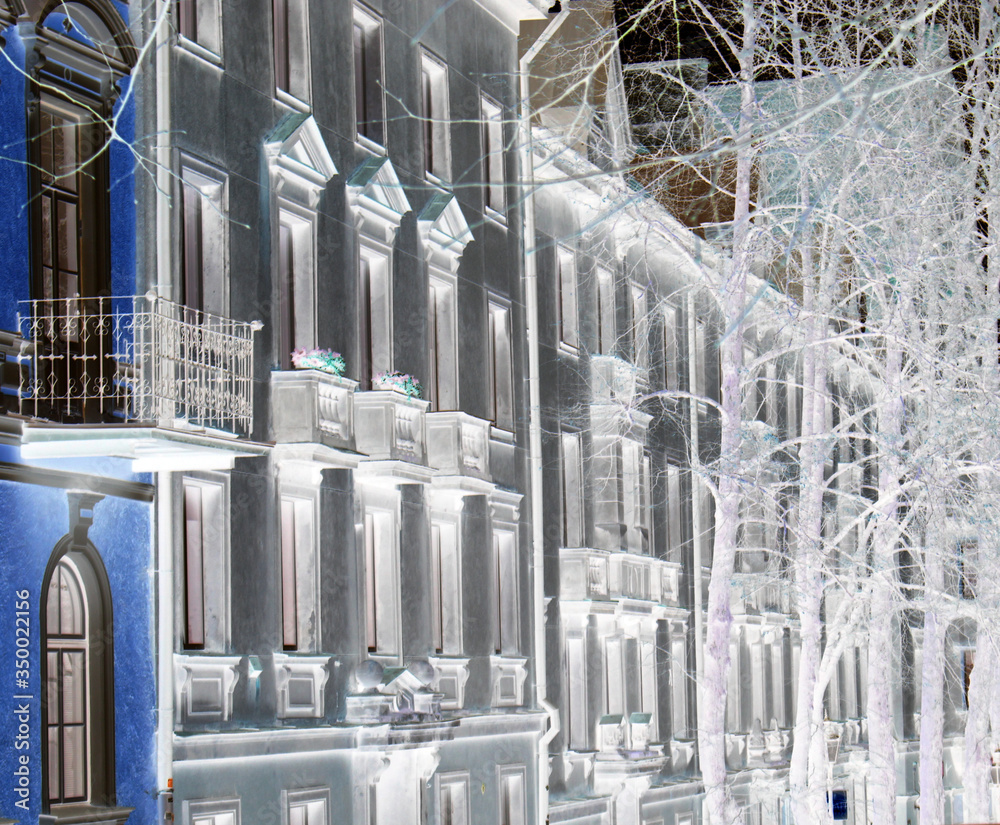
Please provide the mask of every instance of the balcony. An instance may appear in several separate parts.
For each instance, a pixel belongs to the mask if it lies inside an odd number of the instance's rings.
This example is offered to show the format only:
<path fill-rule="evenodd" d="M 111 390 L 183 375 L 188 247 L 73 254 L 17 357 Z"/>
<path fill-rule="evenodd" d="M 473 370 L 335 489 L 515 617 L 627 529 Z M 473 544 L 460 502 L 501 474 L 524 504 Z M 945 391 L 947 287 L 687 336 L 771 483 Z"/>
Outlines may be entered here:
<path fill-rule="evenodd" d="M 679 605 L 681 568 L 679 564 L 665 561 L 648 556 L 620 552 L 610 553 L 600 550 L 574 548 L 561 550 L 561 565 L 562 577 L 560 589 L 562 599 L 571 601 L 594 600 L 598 601 L 627 599 L 656 602 L 671 608 Z"/>
<path fill-rule="evenodd" d="M 291 370 L 271 372 L 271 438 L 277 443 L 301 443 L 320 444 L 339 449 L 355 450 L 354 423 L 354 400 L 357 383 L 351 380 L 315 370 Z"/>
<path fill-rule="evenodd" d="M 257 454 L 264 448 L 222 448 L 219 442 L 232 442 L 251 433 L 254 335 L 261 324 L 240 322 L 181 306 L 151 294 L 139 296 L 54 299 L 26 301 L 20 317 L 21 336 L 29 343 L 27 368 L 21 370 L 18 391 L 18 414 L 35 421 L 24 428 L 25 457 L 63 457 L 71 455 L 117 455 L 138 460 L 144 470 L 224 466 L 237 454 Z M 107 429 L 116 425 L 131 425 L 123 430 Z M 192 452 L 201 456 L 191 465 Z M 156 459 L 170 457 L 165 466 Z M 221 448 L 226 458 L 215 455 Z"/>
<path fill-rule="evenodd" d="M 369 391 L 357 393 L 354 399 L 355 429 L 357 450 L 375 460 L 401 461 L 421 465 L 426 463 L 427 447 L 425 417 L 429 402 L 420 400 L 395 391 Z"/>
<path fill-rule="evenodd" d="M 426 421 L 428 460 L 431 466 L 449 475 L 467 476 L 490 482 L 490 422 L 459 412 L 434 412 L 427 414 Z"/>

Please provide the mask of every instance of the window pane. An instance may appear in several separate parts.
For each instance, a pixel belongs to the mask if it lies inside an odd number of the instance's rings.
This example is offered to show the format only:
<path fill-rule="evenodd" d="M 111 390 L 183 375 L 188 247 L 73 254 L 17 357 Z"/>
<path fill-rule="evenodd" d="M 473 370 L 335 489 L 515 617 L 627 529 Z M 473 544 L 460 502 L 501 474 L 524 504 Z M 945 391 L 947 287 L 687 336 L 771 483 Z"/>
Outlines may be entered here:
<path fill-rule="evenodd" d="M 64 787 L 63 792 L 63 799 L 67 800 L 80 799 L 86 797 L 86 763 L 85 728 L 81 726 L 63 727 L 63 758 L 62 762 Z"/>
<path fill-rule="evenodd" d="M 191 646 L 204 646 L 205 638 L 204 618 L 205 614 L 204 591 L 202 489 L 193 485 L 184 485 L 185 511 L 185 571 L 186 645 Z"/>
<path fill-rule="evenodd" d="M 283 645 L 287 649 L 296 647 L 298 642 L 297 631 L 296 568 L 295 524 L 295 502 L 288 499 L 281 499 L 281 565 Z"/>
<path fill-rule="evenodd" d="M 81 724 L 86 721 L 85 698 L 86 677 L 85 654 L 80 652 L 63 652 L 62 657 L 62 721 L 66 724 Z"/>

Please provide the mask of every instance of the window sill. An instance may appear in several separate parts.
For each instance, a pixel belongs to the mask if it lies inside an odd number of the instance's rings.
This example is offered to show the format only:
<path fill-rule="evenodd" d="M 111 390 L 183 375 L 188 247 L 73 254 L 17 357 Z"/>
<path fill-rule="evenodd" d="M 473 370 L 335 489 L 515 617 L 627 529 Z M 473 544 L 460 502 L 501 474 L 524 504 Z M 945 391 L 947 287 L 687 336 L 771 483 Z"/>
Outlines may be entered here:
<path fill-rule="evenodd" d="M 381 145 L 361 134 L 357 134 L 355 142 L 358 147 L 374 155 L 381 156 L 385 156 L 387 152 L 385 147 Z"/>
<path fill-rule="evenodd" d="M 207 63 L 219 69 L 223 69 L 221 56 L 213 52 L 194 41 L 180 34 L 177 37 L 176 45 L 180 48 Z"/>
<path fill-rule="evenodd" d="M 580 351 L 579 347 L 572 345 L 560 340 L 558 345 L 559 353 L 576 358 L 580 356 Z"/>
<path fill-rule="evenodd" d="M 506 216 L 489 206 L 484 206 L 484 216 L 492 222 L 504 229 L 507 229 L 507 221 Z"/>
<path fill-rule="evenodd" d="M 311 113 L 311 105 L 307 102 L 282 89 L 275 89 L 275 100 L 280 103 L 298 112 L 306 114 Z"/>
<path fill-rule="evenodd" d="M 117 807 L 105 807 L 95 806 L 88 803 L 71 804 L 53 805 L 48 815 L 43 814 L 39 816 L 39 825 L 75 825 L 75 823 L 89 823 L 93 825 L 123 825 L 135 808 Z"/>
<path fill-rule="evenodd" d="M 436 175 L 430 171 L 425 171 L 425 180 L 430 186 L 434 188 L 450 194 L 450 183 L 446 180 Z"/>

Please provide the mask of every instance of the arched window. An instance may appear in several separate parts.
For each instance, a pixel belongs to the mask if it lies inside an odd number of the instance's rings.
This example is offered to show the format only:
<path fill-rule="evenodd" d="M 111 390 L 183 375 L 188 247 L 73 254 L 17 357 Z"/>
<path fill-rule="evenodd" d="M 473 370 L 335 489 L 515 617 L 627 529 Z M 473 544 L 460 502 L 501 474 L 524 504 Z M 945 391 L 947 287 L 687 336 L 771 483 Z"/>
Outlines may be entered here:
<path fill-rule="evenodd" d="M 71 545 L 68 537 L 53 554 L 44 586 L 45 599 L 42 626 L 45 655 L 41 666 L 46 700 L 43 706 L 43 749 L 45 809 L 54 812 L 64 803 L 85 804 L 105 808 L 115 804 L 114 775 L 113 659 L 111 602 L 106 573 L 98 555 L 91 545 L 81 549 Z"/>

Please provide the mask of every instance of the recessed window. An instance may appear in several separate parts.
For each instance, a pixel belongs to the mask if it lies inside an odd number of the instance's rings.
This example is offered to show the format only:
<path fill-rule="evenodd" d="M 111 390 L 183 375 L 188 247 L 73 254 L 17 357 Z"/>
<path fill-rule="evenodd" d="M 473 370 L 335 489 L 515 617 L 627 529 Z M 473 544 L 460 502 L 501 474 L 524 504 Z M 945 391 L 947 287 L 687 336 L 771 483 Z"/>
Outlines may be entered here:
<path fill-rule="evenodd" d="M 365 513 L 364 520 L 365 571 L 366 579 L 366 640 L 369 651 L 383 654 L 397 653 L 398 643 L 397 616 L 398 606 L 396 531 L 395 520 L 391 512 L 370 510 Z"/>
<path fill-rule="evenodd" d="M 359 349 L 359 379 L 362 389 L 369 389 L 374 375 L 392 368 L 392 324 L 391 276 L 388 257 L 368 248 L 363 248 L 359 257 L 359 275 L 358 284 L 359 296 L 358 319 Z"/>
<path fill-rule="evenodd" d="M 221 54 L 221 29 L 222 11 L 221 0 L 177 0 L 176 10 L 178 31 L 188 46 L 193 45 L 200 48 L 196 50 L 199 54 L 204 50 L 204 57 L 217 59 Z"/>
<path fill-rule="evenodd" d="M 604 355 L 610 355 L 614 354 L 617 331 L 616 330 L 614 280 L 612 273 L 608 269 L 598 268 L 596 272 L 597 294 L 597 353 Z"/>
<path fill-rule="evenodd" d="M 444 654 L 457 655 L 462 653 L 462 607 L 461 600 L 462 590 L 458 526 L 454 521 L 436 520 L 431 525 L 432 586 L 432 625 L 435 650 Z"/>
<path fill-rule="evenodd" d="M 525 791 L 525 772 L 523 768 L 517 769 L 511 769 L 503 768 L 500 774 L 500 825 L 525 825 L 527 819 Z"/>
<path fill-rule="evenodd" d="M 706 393 L 706 361 L 709 355 L 706 351 L 707 336 L 706 331 L 706 325 L 702 322 L 695 322 L 694 350 L 691 354 L 690 381 L 690 391 L 692 395 L 703 397 Z"/>
<path fill-rule="evenodd" d="M 291 368 L 291 351 L 296 348 L 312 349 L 315 345 L 315 317 L 316 297 L 314 251 L 314 225 L 312 216 L 299 210 L 279 207 L 278 243 L 275 268 L 278 287 L 278 323 L 280 363 L 285 370 Z"/>
<path fill-rule="evenodd" d="M 567 687 L 566 694 L 568 707 L 566 713 L 568 725 L 567 734 L 570 748 L 577 750 L 588 750 L 590 746 L 590 729 L 588 705 L 586 640 L 579 637 L 568 637 L 565 642 L 565 675 Z"/>
<path fill-rule="evenodd" d="M 225 178 L 221 173 L 189 158 L 182 160 L 181 179 L 182 226 L 181 287 L 180 302 L 190 309 L 226 316 L 228 304 L 226 271 L 228 228 L 225 212 Z"/>
<path fill-rule="evenodd" d="M 183 637 L 184 647 L 220 651 L 226 647 L 229 607 L 228 596 L 226 515 L 224 506 L 225 488 L 223 484 L 197 479 L 185 478 L 182 485 L 183 497 L 183 584 L 184 618 Z"/>
<path fill-rule="evenodd" d="M 240 800 L 236 799 L 210 800 L 188 801 L 183 802 L 184 813 L 183 820 L 193 825 L 240 825 Z"/>
<path fill-rule="evenodd" d="M 490 301 L 489 306 L 489 342 L 491 371 L 490 376 L 490 411 L 492 419 L 498 428 L 513 431 L 513 389 L 510 314 L 509 307 Z"/>
<path fill-rule="evenodd" d="M 446 181 L 450 179 L 450 157 L 448 89 L 447 67 L 441 62 L 425 52 L 421 56 L 421 107 L 424 155 L 426 171 L 438 179 Z"/>
<path fill-rule="evenodd" d="M 354 10 L 353 27 L 354 74 L 357 135 L 384 146 L 384 108 L 382 22 L 376 17 L 356 6 Z"/>
<path fill-rule="evenodd" d="M 519 651 L 519 625 L 517 553 L 516 533 L 509 531 L 495 530 L 493 535 L 495 570 L 495 651 L 507 655 L 517 655 Z"/>
<path fill-rule="evenodd" d="M 302 0 L 272 0 L 273 41 L 275 86 L 280 98 L 287 94 L 297 101 L 305 102 L 309 100 L 310 84 L 310 57 L 308 31 L 308 4 Z"/>
<path fill-rule="evenodd" d="M 575 350 L 579 344 L 578 329 L 577 274 L 574 255 L 571 250 L 560 247 L 557 251 L 556 263 L 557 267 L 557 279 L 560 339 L 561 343 Z"/>
<path fill-rule="evenodd" d="M 308 498 L 282 495 L 280 505 L 281 536 L 280 541 L 282 609 L 282 635 L 284 649 L 312 651 L 318 648 L 319 605 L 317 587 L 319 576 L 316 564 L 314 513 L 314 501 Z"/>
<path fill-rule="evenodd" d="M 676 307 L 668 304 L 663 304 L 661 308 L 663 335 L 663 389 L 670 391 L 675 391 L 679 390 L 680 339 L 681 331 L 678 324 L 678 312 Z"/>
<path fill-rule="evenodd" d="M 440 825 L 466 825 L 470 822 L 469 813 L 469 777 L 465 774 L 443 774 L 438 777 L 438 801 Z"/>
<path fill-rule="evenodd" d="M 648 287 L 640 283 L 632 282 L 630 288 L 633 352 L 633 363 L 639 370 L 644 371 L 648 368 L 649 340 L 648 297 L 649 292 Z"/>
<path fill-rule="evenodd" d="M 506 205 L 505 192 L 504 149 L 502 110 L 499 104 L 484 95 L 482 101 L 482 117 L 481 121 L 482 135 L 483 177 L 485 206 L 497 213 L 503 213 Z"/>
<path fill-rule="evenodd" d="M 562 539 L 564 547 L 581 547 L 584 541 L 583 520 L 583 469 L 581 436 L 579 432 L 564 432 L 560 435 L 561 459 L 562 525 Z"/>
<path fill-rule="evenodd" d="M 439 274 L 432 274 L 429 279 L 428 306 L 428 326 L 427 330 L 429 375 L 427 385 L 429 399 L 434 410 L 454 410 L 458 408 L 457 347 L 456 284 L 453 278 Z"/>
<path fill-rule="evenodd" d="M 287 807 L 287 825 L 329 825 L 330 793 L 328 789 L 285 791 L 283 793 Z"/>

